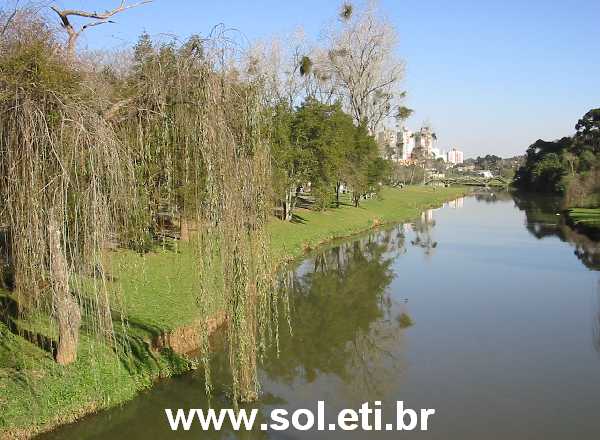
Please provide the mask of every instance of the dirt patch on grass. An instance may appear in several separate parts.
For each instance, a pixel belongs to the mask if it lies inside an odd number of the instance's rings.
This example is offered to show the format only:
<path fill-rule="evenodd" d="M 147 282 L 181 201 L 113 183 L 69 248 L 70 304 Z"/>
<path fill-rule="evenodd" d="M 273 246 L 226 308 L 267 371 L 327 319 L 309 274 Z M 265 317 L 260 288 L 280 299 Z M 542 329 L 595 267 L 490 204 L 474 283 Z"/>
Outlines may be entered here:
<path fill-rule="evenodd" d="M 171 331 L 166 332 L 154 338 L 151 345 L 152 349 L 156 351 L 160 351 L 167 348 L 178 354 L 185 354 L 199 349 L 200 334 L 203 324 L 199 321 L 189 325 L 180 327 Z M 206 321 L 206 328 L 210 335 L 227 321 L 225 313 L 222 311 L 217 313 Z"/>

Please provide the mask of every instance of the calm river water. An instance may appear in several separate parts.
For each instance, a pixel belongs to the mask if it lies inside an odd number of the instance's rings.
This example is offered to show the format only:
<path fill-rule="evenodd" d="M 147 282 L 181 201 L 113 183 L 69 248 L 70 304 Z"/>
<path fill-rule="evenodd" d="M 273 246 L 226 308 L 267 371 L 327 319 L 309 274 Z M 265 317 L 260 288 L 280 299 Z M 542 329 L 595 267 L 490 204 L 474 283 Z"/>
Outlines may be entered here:
<path fill-rule="evenodd" d="M 392 420 L 397 399 L 412 408 L 436 408 L 428 432 L 331 432 L 305 431 L 238 433 L 227 430 L 204 433 L 199 430 L 170 432 L 163 408 L 206 408 L 201 372 L 163 381 L 127 405 L 95 415 L 46 435 L 44 439 L 118 439 L 259 438 L 403 438 L 480 440 L 485 439 L 600 439 L 600 246 L 564 226 L 552 200 L 514 198 L 508 194 L 487 194 L 457 200 L 440 209 L 425 212 L 420 220 L 342 242 L 306 259 L 291 271 L 290 302 L 292 335 L 282 322 L 280 353 L 267 358 L 261 371 L 263 394 L 258 406 L 265 415 L 271 408 L 316 409 L 317 400 L 325 400 L 327 415 L 344 408 L 359 408 L 363 401 L 382 400 L 384 422 Z M 230 406 L 220 385 L 221 393 L 212 398 L 214 408 Z M 217 355 L 213 366 L 218 381 L 223 359 Z"/>

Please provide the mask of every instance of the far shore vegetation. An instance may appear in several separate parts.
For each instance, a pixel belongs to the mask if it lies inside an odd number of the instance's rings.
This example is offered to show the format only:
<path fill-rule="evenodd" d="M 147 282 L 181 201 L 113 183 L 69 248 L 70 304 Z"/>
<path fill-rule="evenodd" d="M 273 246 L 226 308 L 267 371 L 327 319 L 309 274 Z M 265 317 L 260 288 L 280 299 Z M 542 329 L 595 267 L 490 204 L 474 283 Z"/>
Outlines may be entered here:
<path fill-rule="evenodd" d="M 551 141 L 538 140 L 527 149 L 525 164 L 517 172 L 514 179 L 514 186 L 520 190 L 561 195 L 563 199 L 563 206 L 574 225 L 597 231 L 600 227 L 598 220 L 600 213 L 600 107 L 590 110 L 577 121 L 574 135 Z"/>

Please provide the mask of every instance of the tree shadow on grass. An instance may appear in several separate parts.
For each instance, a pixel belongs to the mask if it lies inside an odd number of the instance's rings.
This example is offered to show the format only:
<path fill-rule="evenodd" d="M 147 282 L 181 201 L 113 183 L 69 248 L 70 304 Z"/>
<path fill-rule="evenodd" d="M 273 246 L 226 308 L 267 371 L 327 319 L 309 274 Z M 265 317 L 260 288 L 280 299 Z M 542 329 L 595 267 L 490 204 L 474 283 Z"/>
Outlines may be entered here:
<path fill-rule="evenodd" d="M 154 347 L 154 341 L 164 333 L 165 329 L 153 324 L 123 315 L 122 311 L 112 308 L 110 314 L 112 322 L 112 332 L 105 335 L 104 340 L 117 357 L 125 369 L 132 375 L 145 374 L 158 375 L 167 367 L 171 370 L 179 368 L 186 359 L 173 353 L 169 348 Z M 98 337 L 101 333 L 93 314 L 88 314 L 82 322 L 81 332 L 92 337 Z M 82 304 L 82 309 L 94 310 L 95 302 L 89 299 L 81 298 Z"/>
<path fill-rule="evenodd" d="M 292 223 L 300 224 L 304 224 L 306 223 L 306 219 L 305 218 L 301 216 L 296 214 L 292 214 L 291 224 Z"/>
<path fill-rule="evenodd" d="M 80 341 L 90 338 L 101 339 L 116 355 L 124 367 L 132 374 L 159 374 L 167 368 L 171 370 L 182 370 L 188 361 L 168 348 L 159 349 L 153 346 L 153 341 L 165 332 L 163 328 L 125 316 L 119 311 L 111 308 L 109 318 L 112 322 L 112 326 L 99 324 L 101 313 L 97 313 L 101 308 L 93 296 L 82 293 L 73 295 L 78 301 L 83 314 L 80 330 Z M 14 286 L 8 242 L 8 232 L 0 227 L 0 320 L 11 333 L 26 340 L 55 358 L 59 342 L 53 337 L 51 331 L 41 329 L 34 323 L 20 317 L 19 305 L 12 293 Z M 116 280 L 108 274 L 103 274 L 96 269 L 90 274 L 90 278 L 104 278 L 110 281 Z M 14 348 L 3 339 L 0 349 L 8 355 Z M 162 245 L 172 251 L 177 250 L 171 239 Z M 10 374 L 15 376 L 15 380 L 24 375 L 16 371 Z"/>
<path fill-rule="evenodd" d="M 45 351 L 54 357 L 56 356 L 57 342 L 48 336 L 30 329 L 26 328 L 18 318 L 18 305 L 16 300 L 11 296 L 9 292 L 0 290 L 0 321 L 5 324 L 9 331 L 14 334 L 21 337 Z"/>
<path fill-rule="evenodd" d="M 174 353 L 170 348 L 158 348 L 153 346 L 153 341 L 165 332 L 163 328 L 131 318 L 123 318 L 119 311 L 111 310 L 112 332 L 102 333 L 98 328 L 98 324 L 89 313 L 84 315 L 80 329 L 80 341 L 92 339 L 100 339 L 117 357 L 119 361 L 128 372 L 133 375 L 142 374 L 156 376 L 167 370 L 172 371 L 183 371 L 188 363 L 187 359 Z M 9 292 L 0 290 L 0 320 L 11 333 L 26 340 L 55 358 L 58 345 L 58 341 L 51 337 L 33 329 L 27 327 L 27 323 L 18 318 L 18 304 Z M 94 304 L 92 300 L 79 296 L 82 309 L 93 310 Z M 2 346 L 7 352 L 11 348 L 4 342 Z"/>
<path fill-rule="evenodd" d="M 133 375 L 141 374 L 160 375 L 166 368 L 170 371 L 185 371 L 189 363 L 188 359 L 175 353 L 171 348 L 154 346 L 154 341 L 165 333 L 165 329 L 132 318 L 120 319 L 120 315 L 117 315 L 114 330 L 115 345 L 114 350 L 123 366 Z"/>
<path fill-rule="evenodd" d="M 31 382 L 26 370 L 23 367 L 23 361 L 22 363 L 20 348 L 8 335 L 2 334 L 3 330 L 0 328 L 0 381 L 9 381 L 17 384 L 22 387 L 32 389 Z M 2 403 L 2 396 L 0 396 L 0 403 Z M 14 352 L 18 350 L 20 352 Z"/>

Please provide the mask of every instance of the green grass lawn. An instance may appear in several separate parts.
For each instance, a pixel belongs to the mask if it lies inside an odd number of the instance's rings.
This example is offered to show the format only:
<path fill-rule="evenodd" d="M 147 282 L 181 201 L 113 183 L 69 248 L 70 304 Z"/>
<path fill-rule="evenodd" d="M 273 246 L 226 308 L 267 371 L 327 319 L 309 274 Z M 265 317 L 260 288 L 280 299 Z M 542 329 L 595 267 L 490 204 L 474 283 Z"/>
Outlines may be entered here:
<path fill-rule="evenodd" d="M 72 421 L 87 413 L 129 400 L 142 389 L 150 387 L 156 377 L 164 377 L 190 370 L 186 360 L 166 352 L 159 355 L 153 355 L 149 350 L 139 350 L 136 357 L 121 356 L 121 362 L 107 345 L 83 336 L 80 344 L 77 362 L 65 367 L 57 365 L 48 353 L 10 332 L 4 324 L 0 324 L 0 439 L 24 437 L 41 429 Z"/>
<path fill-rule="evenodd" d="M 77 362 L 67 367 L 57 366 L 49 353 L 10 332 L 4 324 L 0 323 L 0 438 L 17 433 L 31 433 L 74 419 L 87 412 L 109 407 L 130 399 L 140 390 L 151 385 L 155 378 L 183 372 L 189 369 L 191 363 L 167 350 L 160 353 L 151 352 L 147 342 L 149 337 L 192 323 L 202 318 L 197 303 L 198 266 L 193 243 L 176 243 L 172 248 L 156 250 L 143 256 L 127 251 L 119 251 L 110 254 L 112 273 L 121 290 L 125 313 L 129 324 L 128 333 L 117 331 L 118 337 L 126 337 L 135 356 L 119 355 L 106 345 L 82 334 Z M 384 188 L 379 198 L 364 201 L 358 209 L 345 204 L 338 208 L 322 212 L 298 209 L 293 222 L 283 222 L 274 218 L 269 225 L 274 256 L 279 262 L 300 256 L 306 251 L 334 239 L 352 235 L 383 224 L 404 221 L 417 217 L 422 210 L 464 194 L 464 188 L 409 187 L 404 189 Z M 208 314 L 222 309 L 221 295 L 216 291 Z"/>
<path fill-rule="evenodd" d="M 575 224 L 580 224 L 596 228 L 600 228 L 600 208 L 574 208 L 569 210 L 569 215 Z"/>
<path fill-rule="evenodd" d="M 145 329 L 152 335 L 184 325 L 192 323 L 199 318 L 199 307 L 197 301 L 200 281 L 198 267 L 197 248 L 193 242 L 177 242 L 171 249 L 161 249 L 142 255 L 129 251 L 120 251 L 112 254 L 113 271 L 120 286 L 126 312 L 129 321 L 141 331 Z M 216 293 L 208 302 L 211 308 L 210 315 L 222 308 L 222 297 Z"/>
<path fill-rule="evenodd" d="M 139 324 L 140 330 L 146 329 L 153 334 L 192 323 L 200 317 L 197 303 L 198 267 L 194 243 L 177 243 L 173 249 L 163 249 L 141 256 L 133 252 L 119 251 L 113 255 L 116 277 L 121 284 L 128 318 L 133 324 Z M 296 210 L 294 222 L 284 222 L 273 218 L 269 225 L 272 250 L 275 258 L 280 261 L 299 257 L 306 251 L 333 239 L 353 235 L 382 224 L 407 220 L 417 217 L 422 210 L 459 196 L 465 192 L 463 188 L 436 188 L 416 186 L 403 189 L 384 188 L 379 197 L 362 202 L 359 209 L 344 203 L 340 208 L 320 212 L 303 209 Z M 209 300 L 213 313 L 222 308 L 222 299 L 215 288 L 215 296 Z M 350 202 L 342 198 L 342 202 Z"/>
<path fill-rule="evenodd" d="M 273 250 L 277 258 L 292 258 L 300 256 L 306 250 L 314 248 L 323 243 L 333 239 L 352 235 L 382 224 L 404 221 L 417 217 L 421 211 L 429 207 L 435 206 L 464 194 L 465 190 L 461 188 L 436 188 L 420 186 L 416 186 L 403 189 L 384 188 L 378 198 L 370 199 L 362 202 L 359 209 L 344 203 L 340 208 L 333 209 L 323 212 L 318 212 L 302 209 L 296 210 L 294 222 L 284 222 L 274 219 L 269 226 L 271 234 Z"/>

